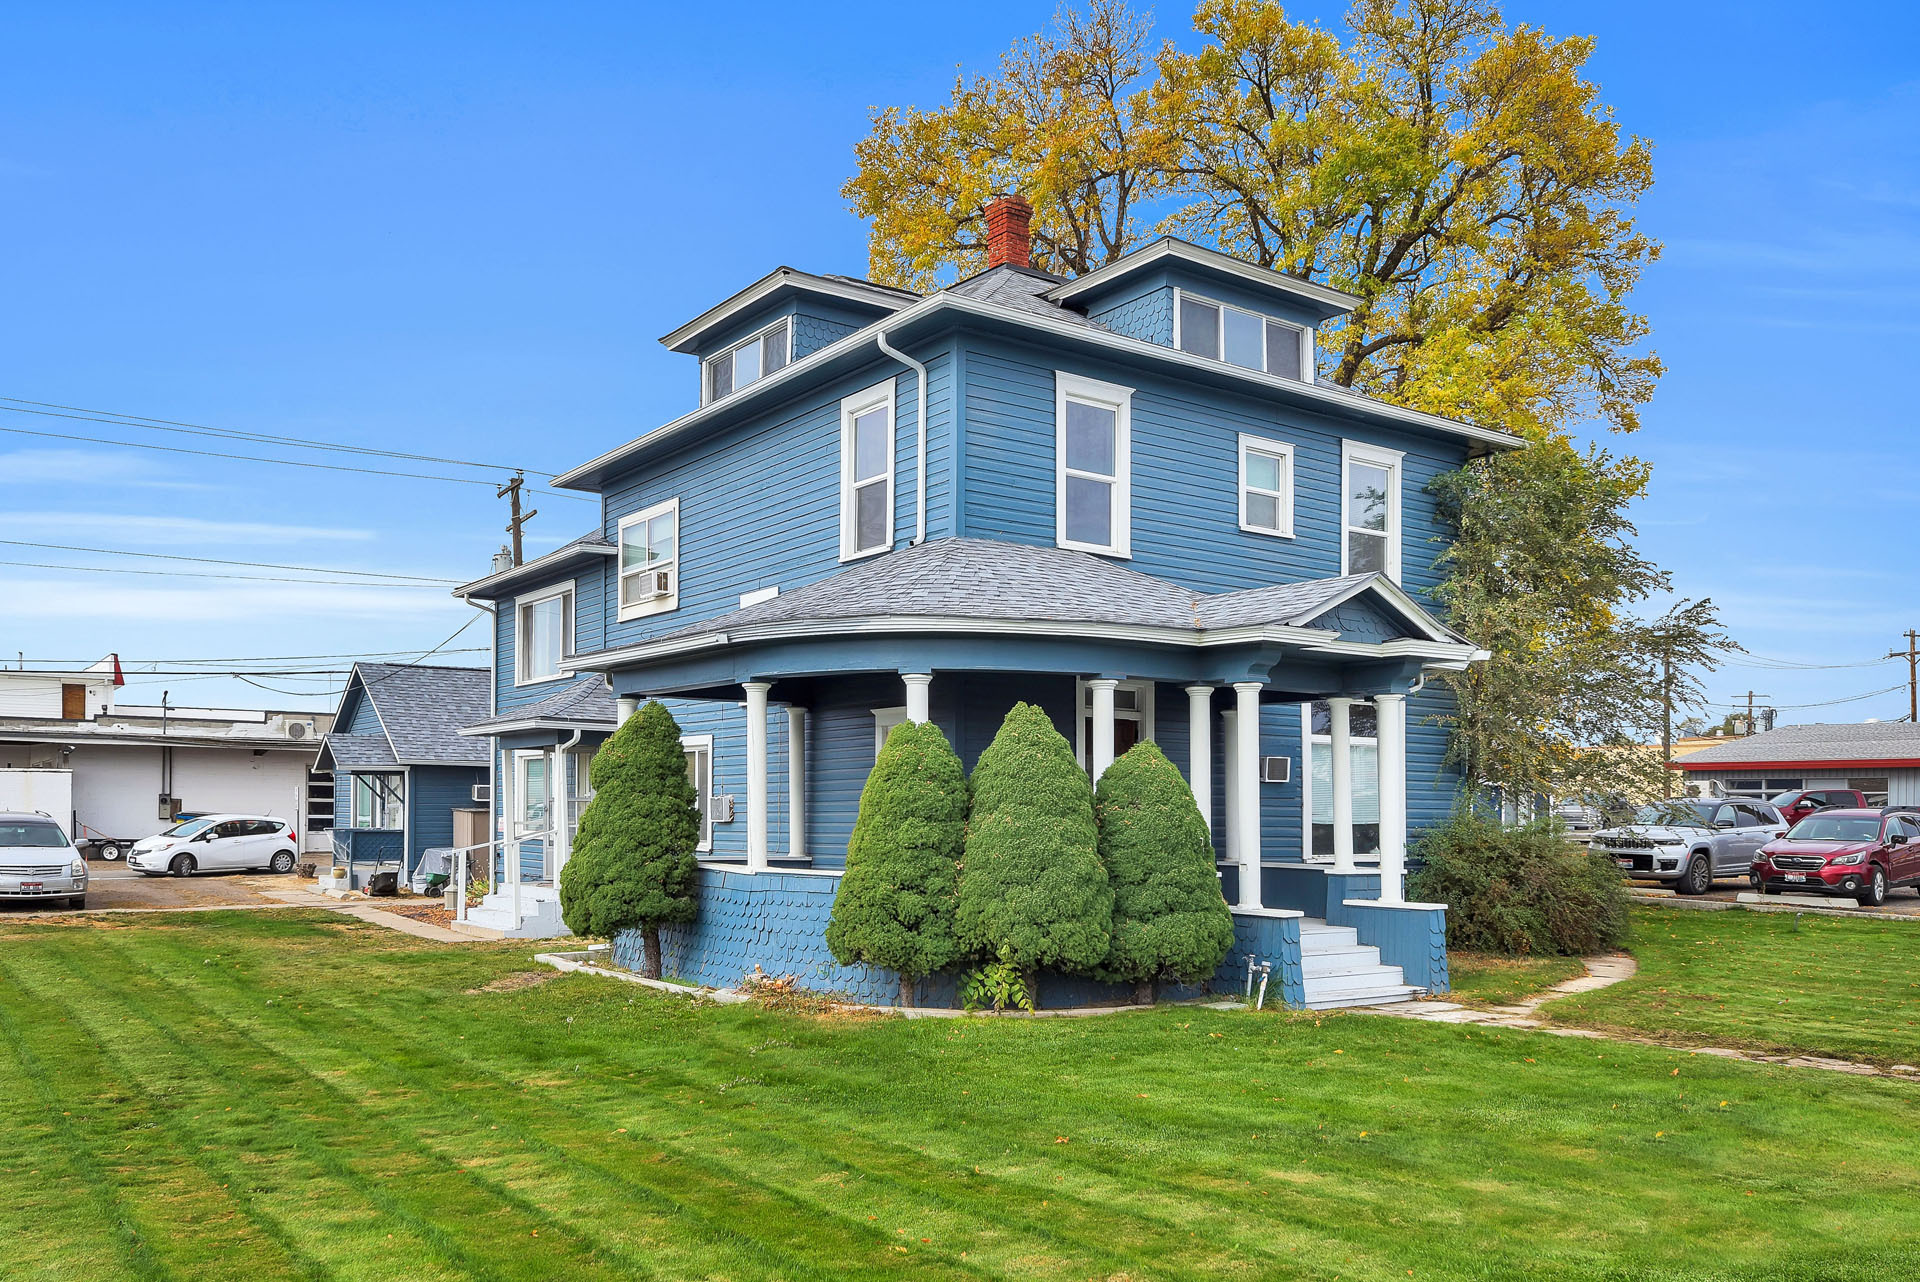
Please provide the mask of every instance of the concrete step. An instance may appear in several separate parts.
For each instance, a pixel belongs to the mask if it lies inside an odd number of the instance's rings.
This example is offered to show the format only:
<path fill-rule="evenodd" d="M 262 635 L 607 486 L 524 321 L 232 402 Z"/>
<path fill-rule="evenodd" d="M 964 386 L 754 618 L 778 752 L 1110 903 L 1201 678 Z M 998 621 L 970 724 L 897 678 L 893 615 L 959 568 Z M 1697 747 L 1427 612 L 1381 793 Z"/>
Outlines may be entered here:
<path fill-rule="evenodd" d="M 1310 992 L 1305 1005 L 1309 1010 L 1327 1010 L 1369 1006 L 1387 1005 L 1412 1000 L 1423 994 L 1425 989 L 1405 984 L 1346 993 L 1335 993 L 1316 996 Z"/>
<path fill-rule="evenodd" d="M 1304 953 L 1302 961 L 1302 974 L 1308 980 L 1318 978 L 1375 972 L 1382 968 L 1379 950 L 1371 946 L 1354 946 Z"/>

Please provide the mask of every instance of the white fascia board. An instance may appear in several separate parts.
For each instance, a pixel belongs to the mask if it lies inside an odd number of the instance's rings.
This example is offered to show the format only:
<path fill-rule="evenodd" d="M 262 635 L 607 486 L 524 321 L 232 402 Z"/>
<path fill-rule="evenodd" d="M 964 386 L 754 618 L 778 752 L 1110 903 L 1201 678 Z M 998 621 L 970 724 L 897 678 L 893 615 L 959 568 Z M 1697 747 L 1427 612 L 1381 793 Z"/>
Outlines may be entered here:
<path fill-rule="evenodd" d="M 1365 301 L 1358 296 L 1250 264 L 1215 251 L 1170 237 L 1164 237 L 1151 245 L 1112 263 L 1046 291 L 1046 297 L 1057 302 L 1063 302 L 1099 288 L 1108 282 L 1149 267 L 1163 258 L 1175 258 L 1231 274 L 1259 287 L 1296 293 L 1344 312 L 1351 311 Z"/>
<path fill-rule="evenodd" d="M 527 718 L 508 722 L 491 723 L 458 729 L 455 733 L 460 736 L 471 737 L 489 737 L 532 730 L 570 730 L 579 729 L 586 731 L 603 730 L 610 732 L 618 728 L 614 721 L 573 720 L 554 718 Z"/>
<path fill-rule="evenodd" d="M 493 591 L 519 577 L 530 575 L 539 569 L 573 556 L 588 555 L 615 556 L 618 550 L 615 546 L 571 543 L 532 560 L 463 585 L 452 590 L 452 595 L 463 599 L 469 596 L 491 597 Z"/>
<path fill-rule="evenodd" d="M 717 632 L 666 641 L 636 644 L 615 649 L 563 657 L 560 666 L 562 673 L 609 672 L 623 664 L 726 646 L 730 641 L 727 633 Z"/>
<path fill-rule="evenodd" d="M 676 352 L 688 351 L 707 333 L 762 302 L 789 285 L 803 290 L 897 311 L 912 304 L 912 297 L 886 289 L 833 280 L 785 267 L 781 267 L 659 339 L 662 344 Z"/>
<path fill-rule="evenodd" d="M 1377 592 L 1399 611 L 1407 622 L 1417 627 L 1435 642 L 1454 643 L 1464 640 L 1438 622 L 1396 582 L 1384 575 L 1376 573 L 1333 597 L 1294 616 L 1296 621 L 1318 616 L 1371 590 Z"/>
<path fill-rule="evenodd" d="M 728 396 L 699 407 L 554 478 L 554 488 L 596 491 L 596 486 L 581 483 L 595 473 L 616 466 L 635 453 L 703 425 L 723 410 L 739 410 L 805 379 L 828 361 L 863 345 L 875 345 L 878 336 L 944 310 L 991 319 L 1215 377 L 1225 376 L 1266 392 L 1279 392 L 1304 399 L 1318 407 L 1356 411 L 1392 424 L 1409 425 L 1499 448 L 1523 449 L 1527 442 L 1520 436 L 1386 403 L 1354 393 L 1328 390 L 1310 382 L 1245 369 L 1106 330 L 964 298 L 942 291 L 900 310 L 890 317 L 847 335 Z"/>

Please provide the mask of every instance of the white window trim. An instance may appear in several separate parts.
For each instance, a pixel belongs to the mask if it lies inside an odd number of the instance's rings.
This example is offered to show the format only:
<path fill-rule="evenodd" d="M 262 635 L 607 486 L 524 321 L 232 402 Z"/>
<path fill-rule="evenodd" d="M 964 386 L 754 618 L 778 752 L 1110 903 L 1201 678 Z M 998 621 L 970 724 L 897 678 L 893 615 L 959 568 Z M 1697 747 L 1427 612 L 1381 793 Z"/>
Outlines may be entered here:
<path fill-rule="evenodd" d="M 1350 485 L 1348 470 L 1350 463 L 1359 462 L 1387 469 L 1391 477 L 1388 499 L 1385 570 L 1386 577 L 1397 583 L 1401 582 L 1402 502 L 1404 453 L 1351 440 L 1342 440 L 1341 483 L 1341 515 L 1339 536 L 1341 576 L 1349 573 Z"/>
<path fill-rule="evenodd" d="M 680 501 L 677 496 L 624 516 L 618 523 L 615 542 L 614 571 L 618 620 L 625 621 L 670 612 L 678 608 L 684 558 L 684 529 L 680 516 Z M 625 596 L 625 575 L 621 562 L 625 533 L 631 526 L 647 521 L 669 510 L 673 512 L 675 529 L 675 555 L 671 562 L 672 590 L 664 597 L 629 603 Z"/>
<path fill-rule="evenodd" d="M 840 406 L 841 444 L 840 562 L 848 562 L 891 551 L 894 541 L 894 519 L 897 502 L 896 480 L 897 458 L 895 379 L 890 379 L 844 398 Z M 856 548 L 857 532 L 854 489 L 854 422 L 859 416 L 883 407 L 886 412 L 886 470 L 884 477 L 887 489 L 885 538 L 880 545 L 864 550 Z"/>
<path fill-rule="evenodd" d="M 1133 389 L 1055 370 L 1056 395 L 1056 544 L 1060 547 L 1130 560 L 1131 487 L 1130 482 L 1130 424 Z M 1072 400 L 1087 402 L 1115 410 L 1115 475 L 1111 478 L 1090 473 L 1079 473 L 1087 478 L 1109 483 L 1113 486 L 1110 533 L 1114 541 L 1109 546 L 1073 541 L 1067 535 L 1066 483 L 1070 472 L 1066 465 L 1067 401 Z"/>
<path fill-rule="evenodd" d="M 905 705 L 886 707 L 878 707 L 870 710 L 875 722 L 875 738 L 874 743 L 876 760 L 890 730 L 907 720 L 907 710 Z"/>
<path fill-rule="evenodd" d="M 1181 302 L 1187 298 L 1217 308 L 1216 336 L 1216 351 L 1221 354 L 1212 358 L 1233 368 L 1244 368 L 1225 360 L 1224 310 L 1228 308 L 1294 329 L 1299 337 L 1301 382 L 1313 384 L 1315 369 L 1314 328 L 1294 321 L 1219 300 L 1175 286 L 1174 290 L 1172 338 L 1173 349 L 1182 351 Z M 1267 373 L 1265 345 L 1263 341 L 1261 373 Z"/>
<path fill-rule="evenodd" d="M 713 736 L 709 734 L 687 734 L 681 736 L 680 742 L 683 752 L 705 753 L 707 760 L 707 788 L 705 797 L 697 796 L 696 804 L 700 817 L 700 837 L 696 846 L 697 853 L 710 853 L 713 846 L 713 829 L 712 812 L 716 773 L 713 749 Z"/>
<path fill-rule="evenodd" d="M 370 824 L 362 825 L 360 821 L 363 817 L 371 819 L 371 815 L 363 816 L 360 806 L 360 791 L 358 780 L 363 776 L 389 776 L 398 775 L 402 781 L 399 803 L 401 811 L 402 825 L 399 831 L 404 831 L 406 819 L 408 772 L 404 769 L 387 771 L 359 771 L 349 772 L 349 809 L 348 826 L 350 830 L 392 831 L 396 830 Z"/>
<path fill-rule="evenodd" d="M 1238 506 L 1238 527 L 1243 531 L 1273 537 L 1294 538 L 1294 510 L 1295 466 L 1294 447 L 1290 444 L 1241 432 L 1238 438 L 1239 484 L 1236 497 Z M 1273 529 L 1250 524 L 1246 516 L 1248 490 L 1248 456 L 1251 451 L 1279 458 L 1283 464 L 1282 486 L 1275 496 L 1278 501 L 1278 526 Z"/>
<path fill-rule="evenodd" d="M 1126 679 L 1117 682 L 1116 689 L 1136 692 L 1136 707 L 1132 711 L 1115 707 L 1115 721 L 1132 720 L 1140 723 L 1139 741 L 1153 743 L 1155 722 L 1155 681 Z M 1087 681 L 1083 678 L 1076 678 L 1075 754 L 1083 769 L 1090 769 L 1090 745 L 1086 740 L 1086 721 L 1092 715 L 1088 704 Z"/>
<path fill-rule="evenodd" d="M 571 579 L 515 597 L 513 605 L 513 622 L 515 646 L 515 687 L 547 683 L 568 678 L 569 674 L 559 670 L 549 675 L 535 676 L 529 674 L 523 612 L 525 608 L 558 597 L 565 598 L 563 610 L 562 661 L 575 650 L 577 607 L 576 581 Z"/>
<path fill-rule="evenodd" d="M 558 792 L 555 779 L 551 753 L 546 748 L 534 749 L 517 749 L 512 752 L 512 795 L 509 813 L 509 829 L 516 838 L 550 832 L 554 826 L 554 809 Z M 530 826 L 525 821 L 525 801 L 528 791 L 526 780 L 526 767 L 529 762 L 543 758 L 547 760 L 548 783 L 547 818 L 545 827 Z"/>
<path fill-rule="evenodd" d="M 715 401 L 711 389 L 711 369 L 721 359 L 730 360 L 737 351 L 744 347 L 763 340 L 768 333 L 782 325 L 786 326 L 787 348 L 786 359 L 781 369 L 793 363 L 794 315 L 787 315 L 766 325 L 754 333 L 703 359 L 700 364 L 701 405 L 705 406 Z M 769 376 L 769 372 L 763 369 L 761 375 L 753 381 L 757 382 Z M 732 395 L 742 389 L 736 385 L 726 395 Z"/>
<path fill-rule="evenodd" d="M 1331 745 L 1331 735 L 1317 735 L 1312 732 L 1312 701 L 1300 704 L 1302 754 L 1299 773 L 1301 783 L 1302 861 L 1309 863 L 1329 865 L 1333 863 L 1333 854 L 1316 855 L 1313 850 L 1313 747 L 1318 744 Z M 1378 736 L 1349 735 L 1349 746 L 1371 745 L 1378 749 Z M 1378 861 L 1378 852 L 1356 852 L 1356 861 Z M 1371 700 L 1355 700 L 1377 708 Z"/>

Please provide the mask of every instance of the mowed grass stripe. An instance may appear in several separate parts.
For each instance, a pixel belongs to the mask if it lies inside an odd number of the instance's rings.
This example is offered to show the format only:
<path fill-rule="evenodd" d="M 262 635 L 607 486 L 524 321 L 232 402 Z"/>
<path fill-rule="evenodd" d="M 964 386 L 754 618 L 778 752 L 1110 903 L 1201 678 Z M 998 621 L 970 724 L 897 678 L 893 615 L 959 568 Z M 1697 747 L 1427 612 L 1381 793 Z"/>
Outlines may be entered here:
<path fill-rule="evenodd" d="M 532 1235 L 522 1226 L 530 1217 L 546 1228 L 549 1217 L 529 1204 L 502 1204 L 503 1191 L 424 1154 L 406 1131 L 383 1132 L 367 1123 L 355 1100 L 254 1043 L 177 995 L 169 984 L 128 954 L 117 974 L 113 998 L 157 1035 L 158 1041 L 121 1049 L 138 1060 L 134 1072 L 166 1074 L 207 1110 L 197 1116 L 234 1148 L 283 1144 L 329 1177 L 338 1194 L 350 1190 L 364 1204 L 357 1218 L 362 1240 L 409 1228 L 416 1252 L 437 1257 L 446 1268 L 433 1274 L 407 1268 L 391 1276 L 497 1277 L 566 1275 L 591 1262 L 566 1247 L 558 1224 L 549 1238 L 528 1244 L 510 1239 Z M 226 1082 L 235 1061 L 251 1064 L 247 1091 Z M 93 1016 L 93 1032 L 103 1045 L 119 1042 L 115 1028 Z M 338 1202 L 315 1201 L 313 1214 L 340 1215 Z M 18 967 L 31 978 L 32 967 Z"/>
<path fill-rule="evenodd" d="M 514 1138 L 528 1150 L 513 1156 L 520 1182 L 548 1197 L 586 1174 L 602 1173 L 598 1165 L 553 1143 L 536 1130 L 475 1124 L 472 1101 L 443 1097 L 437 1083 L 406 1077 L 400 1090 L 376 1089 L 372 1080 L 390 1072 L 392 1062 L 407 1058 L 408 1044 L 387 1039 L 353 1037 L 347 1021 L 335 1021 L 330 1035 L 315 1034 L 299 1049 L 280 1045 L 266 1026 L 282 1031 L 286 1022 L 302 1015 L 296 1003 L 271 1005 L 237 973 L 205 968 L 193 995 L 177 993 L 265 1054 L 296 1063 L 314 1080 L 368 1078 L 369 1094 L 353 1098 L 336 1082 L 327 1082 L 368 1119 L 391 1122 L 429 1145 L 445 1166 L 486 1182 L 499 1197 L 523 1207 L 528 1221 L 538 1221 L 541 1234 L 574 1234 L 582 1243 L 621 1258 L 621 1276 L 647 1276 L 649 1267 L 620 1244 L 589 1233 L 589 1225 L 618 1226 L 630 1219 L 631 1198 L 652 1198 L 653 1189 L 630 1180 L 613 1179 L 614 1187 L 569 1199 L 574 1211 L 564 1222 L 537 1208 L 491 1172 L 483 1176 L 478 1169 L 500 1163 L 496 1140 Z M 706 1266 L 727 1258 L 729 1244 L 747 1248 L 745 1262 L 815 1276 L 814 1267 L 767 1242 L 734 1231 L 712 1219 L 713 1238 L 693 1253 Z M 717 1201 L 739 1200 L 733 1183 L 692 1166 L 701 1190 Z M 695 1198 L 660 1203 L 672 1216 L 711 1220 Z M 216 986 L 230 989 L 240 1009 L 206 1003 Z M 143 971 L 159 980 L 168 958 L 135 958 Z M 742 1224 L 763 1207 L 740 1207 Z M 770 1199 L 784 1196 L 769 1185 L 760 1191 Z M 448 1144 L 463 1148 L 460 1156 L 443 1151 Z M 305 1004 L 326 1006 L 316 994 Z M 331 1064 L 324 1077 L 314 1063 Z M 753 1188 L 751 1181 L 741 1180 L 739 1188 Z"/>
<path fill-rule="evenodd" d="M 704 1220 L 716 1238 L 759 1242 L 759 1266 L 777 1264 L 813 1272 L 817 1267 L 766 1242 L 765 1206 L 739 1206 L 740 1190 L 755 1190 L 790 1207 L 783 1234 L 817 1238 L 829 1221 L 842 1221 L 845 1241 L 814 1245 L 870 1249 L 876 1267 L 889 1264 L 898 1238 L 850 1215 L 844 1201 L 822 1195 L 821 1178 L 839 1173 L 835 1187 L 845 1189 L 845 1177 L 889 1185 L 900 1200 L 920 1204 L 950 1200 L 927 1185 L 856 1167 L 826 1153 L 836 1136 L 822 1131 L 818 1144 L 768 1134 L 759 1146 L 783 1160 L 777 1168 L 759 1162 L 752 1168 L 720 1158 L 742 1123 L 726 1117 L 710 1121 L 699 1149 L 663 1139 L 664 1132 L 688 1117 L 660 1106 L 648 1127 L 630 1126 L 625 1140 L 617 1134 L 616 1121 L 641 1122 L 630 1110 L 641 1094 L 631 1081 L 608 1080 L 597 1098 L 609 1111 L 562 1102 L 554 1093 L 522 1091 L 525 1077 L 551 1074 L 553 1065 L 527 1065 L 521 1076 L 430 1039 L 414 1023 L 381 1007 L 349 1008 L 311 991 L 301 1001 L 267 1007 L 242 976 L 210 971 L 208 977 L 230 995 L 220 1008 L 302 1032 L 308 1042 L 287 1054 L 327 1056 L 343 1028 L 367 1034 L 344 1042 L 385 1048 L 378 1064 L 359 1057 L 345 1068 L 363 1076 L 397 1080 L 408 1090 L 432 1093 L 449 1077 L 468 1083 L 459 1097 L 446 1102 L 452 1127 L 515 1139 L 551 1154 L 557 1162 L 600 1172 L 623 1192 L 645 1195 L 651 1186 L 633 1182 L 673 1173 L 678 1184 L 694 1181 L 676 1207 L 691 1219 Z M 977 1222 L 989 1205 L 978 1201 L 955 1207 L 955 1231 Z M 924 1154 L 905 1148 L 885 1155 L 890 1166 L 924 1169 Z M 984 1276 L 983 1268 L 953 1255 L 960 1247 L 941 1252 L 957 1275 Z M 1089 1240 L 1077 1244 L 1089 1267 L 1115 1250 Z M 484 1106 L 473 1098 L 475 1077 L 491 1085 Z M 783 1173 L 801 1181 L 791 1193 L 775 1181 Z M 916 1266 L 925 1270 L 928 1253 L 915 1238 Z M 730 1225 L 758 1225 L 754 1237 L 745 1237 Z M 1051 1225 L 1035 1224 L 1036 1236 L 1052 1241 Z M 420 1109 L 409 1110 L 409 1124 L 419 1125 Z M 657 1088 L 663 1077 L 655 1072 L 648 1085 Z M 718 1219 L 701 1203 L 722 1210 Z M 583 1082 L 568 1085 L 576 1095 Z"/>

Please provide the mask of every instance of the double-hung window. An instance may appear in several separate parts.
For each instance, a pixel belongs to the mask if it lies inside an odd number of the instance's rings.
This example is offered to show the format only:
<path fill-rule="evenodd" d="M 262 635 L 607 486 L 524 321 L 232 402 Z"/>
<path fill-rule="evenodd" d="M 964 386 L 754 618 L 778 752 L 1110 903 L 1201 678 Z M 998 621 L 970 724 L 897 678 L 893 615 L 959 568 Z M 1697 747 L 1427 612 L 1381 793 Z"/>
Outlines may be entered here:
<path fill-rule="evenodd" d="M 1120 557 L 1130 556 L 1130 389 L 1056 371 L 1056 533 L 1058 546 Z"/>
<path fill-rule="evenodd" d="M 707 402 L 715 401 L 784 367 L 791 359 L 791 323 L 784 319 L 720 353 L 707 359 L 705 389 Z"/>
<path fill-rule="evenodd" d="M 516 643 L 517 659 L 515 684 L 523 685 L 556 679 L 561 676 L 560 663 L 569 648 L 573 619 L 574 584 L 568 582 L 519 597 L 516 602 Z"/>
<path fill-rule="evenodd" d="M 1269 440 L 1243 433 L 1239 437 L 1240 526 L 1243 531 L 1293 538 L 1293 448 L 1290 444 Z"/>
<path fill-rule="evenodd" d="M 895 426 L 895 385 L 892 379 L 842 400 L 841 409 L 841 560 L 850 560 L 886 551 L 893 545 Z"/>
<path fill-rule="evenodd" d="M 1311 367 L 1311 332 L 1305 328 L 1178 291 L 1176 310 L 1176 347 L 1191 354 L 1300 381 Z"/>
<path fill-rule="evenodd" d="M 618 526 L 619 586 L 619 616 L 623 620 L 677 609 L 679 580 L 678 565 L 679 514 L 677 498 L 651 506 L 622 519 Z"/>
<path fill-rule="evenodd" d="M 713 741 L 711 735 L 682 735 L 681 744 L 686 761 L 688 779 L 693 788 L 700 817 L 700 831 L 696 848 L 701 852 L 710 852 L 712 847 Z"/>
<path fill-rule="evenodd" d="M 1400 491 L 1403 454 L 1346 440 L 1343 445 L 1342 538 L 1342 574 L 1381 573 L 1398 583 L 1401 574 Z"/>
<path fill-rule="evenodd" d="M 1377 714 L 1371 703 L 1354 702 L 1349 709 L 1349 766 L 1352 797 L 1352 836 L 1354 852 L 1360 856 L 1378 853 L 1380 825 L 1379 804 Z M 1306 808 L 1309 819 L 1309 860 L 1331 860 L 1334 849 L 1331 713 L 1330 704 L 1320 700 L 1303 708 L 1309 759 L 1304 785 L 1308 793 Z"/>

